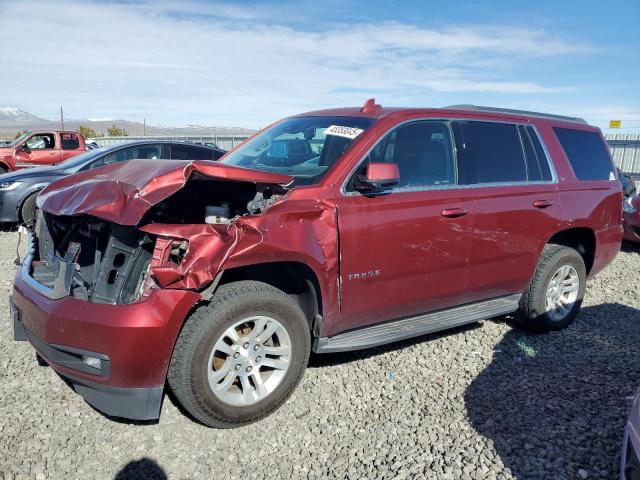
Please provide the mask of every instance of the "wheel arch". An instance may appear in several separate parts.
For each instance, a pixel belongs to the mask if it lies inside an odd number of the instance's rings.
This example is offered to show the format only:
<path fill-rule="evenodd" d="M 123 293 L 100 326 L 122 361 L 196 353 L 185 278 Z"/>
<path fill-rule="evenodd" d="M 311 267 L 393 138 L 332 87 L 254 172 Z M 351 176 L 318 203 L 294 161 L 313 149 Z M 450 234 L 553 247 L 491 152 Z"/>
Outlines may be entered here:
<path fill-rule="evenodd" d="M 42 185 L 40 186 L 36 186 L 28 191 L 24 194 L 22 196 L 16 204 L 16 215 L 19 222 L 23 221 L 22 217 L 22 213 L 21 211 L 24 204 L 27 199 L 31 196 L 35 194 L 36 196 L 42 190 L 43 190 L 46 185 Z"/>
<path fill-rule="evenodd" d="M 251 280 L 263 282 L 283 291 L 293 299 L 302 309 L 309 323 L 311 333 L 315 336 L 319 336 L 322 323 L 323 307 L 321 286 L 318 277 L 312 268 L 302 262 L 292 261 L 275 261 L 234 267 L 223 270 L 218 275 L 213 294 L 222 285 L 243 280 Z"/>
<path fill-rule="evenodd" d="M 582 257 L 585 264 L 587 275 L 592 271 L 596 256 L 596 236 L 595 232 L 592 228 L 584 226 L 573 226 L 555 233 L 546 243 L 566 246 L 575 249 Z"/>

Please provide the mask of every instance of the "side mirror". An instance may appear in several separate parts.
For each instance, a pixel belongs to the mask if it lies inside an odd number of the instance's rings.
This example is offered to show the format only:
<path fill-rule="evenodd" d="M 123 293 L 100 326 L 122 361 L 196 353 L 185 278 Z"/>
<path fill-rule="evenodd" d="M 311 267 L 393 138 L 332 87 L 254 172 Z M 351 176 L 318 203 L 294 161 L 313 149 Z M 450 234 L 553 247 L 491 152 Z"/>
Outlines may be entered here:
<path fill-rule="evenodd" d="M 398 165 L 394 163 L 373 162 L 368 164 L 364 175 L 359 175 L 359 176 L 356 182 L 356 187 L 358 190 L 369 191 L 381 190 L 398 184 L 400 176 Z"/>
<path fill-rule="evenodd" d="M 24 143 L 21 145 L 20 145 L 18 149 L 23 152 L 29 154 L 31 153 L 31 150 L 29 146 Z"/>

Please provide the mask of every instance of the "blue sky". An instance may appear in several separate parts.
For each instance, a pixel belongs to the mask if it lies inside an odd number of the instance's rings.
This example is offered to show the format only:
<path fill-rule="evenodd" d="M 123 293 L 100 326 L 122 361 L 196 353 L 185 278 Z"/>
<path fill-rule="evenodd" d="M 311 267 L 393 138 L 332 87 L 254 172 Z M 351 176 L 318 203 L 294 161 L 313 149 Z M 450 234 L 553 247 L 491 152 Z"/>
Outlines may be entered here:
<path fill-rule="evenodd" d="M 610 119 L 622 119 L 623 127 L 618 133 L 640 132 L 640 1 L 607 2 L 579 1 L 371 1 L 172 2 L 164 0 L 97 2 L 69 0 L 50 2 L 0 0 L 0 54 L 5 60 L 0 78 L 0 106 L 15 106 L 47 118 L 54 117 L 62 104 L 68 118 L 124 118 L 174 126 L 194 124 L 258 127 L 286 115 L 320 108 L 359 104 L 372 95 L 384 106 L 438 106 L 465 103 L 537 110 L 582 116 L 605 129 Z"/>

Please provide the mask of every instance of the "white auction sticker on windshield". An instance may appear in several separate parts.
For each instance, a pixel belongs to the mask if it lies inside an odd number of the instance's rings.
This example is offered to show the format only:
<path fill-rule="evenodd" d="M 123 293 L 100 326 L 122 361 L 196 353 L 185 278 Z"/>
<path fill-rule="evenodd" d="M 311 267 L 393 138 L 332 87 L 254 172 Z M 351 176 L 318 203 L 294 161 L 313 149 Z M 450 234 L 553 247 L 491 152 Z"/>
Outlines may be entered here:
<path fill-rule="evenodd" d="M 324 134 L 327 135 L 332 135 L 339 136 L 351 139 L 354 139 L 365 130 L 359 128 L 342 126 L 336 125 L 332 125 L 325 129 Z"/>

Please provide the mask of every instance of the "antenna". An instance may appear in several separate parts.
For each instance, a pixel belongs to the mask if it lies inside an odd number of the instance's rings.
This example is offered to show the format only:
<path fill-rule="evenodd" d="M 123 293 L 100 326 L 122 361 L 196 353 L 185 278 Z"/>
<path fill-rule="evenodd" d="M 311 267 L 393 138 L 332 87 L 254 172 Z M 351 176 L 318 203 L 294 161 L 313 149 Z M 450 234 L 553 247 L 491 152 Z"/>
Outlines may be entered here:
<path fill-rule="evenodd" d="M 368 113 L 373 112 L 382 108 L 381 105 L 375 103 L 375 98 L 371 98 L 366 100 L 363 106 L 360 111 L 364 113 Z"/>

